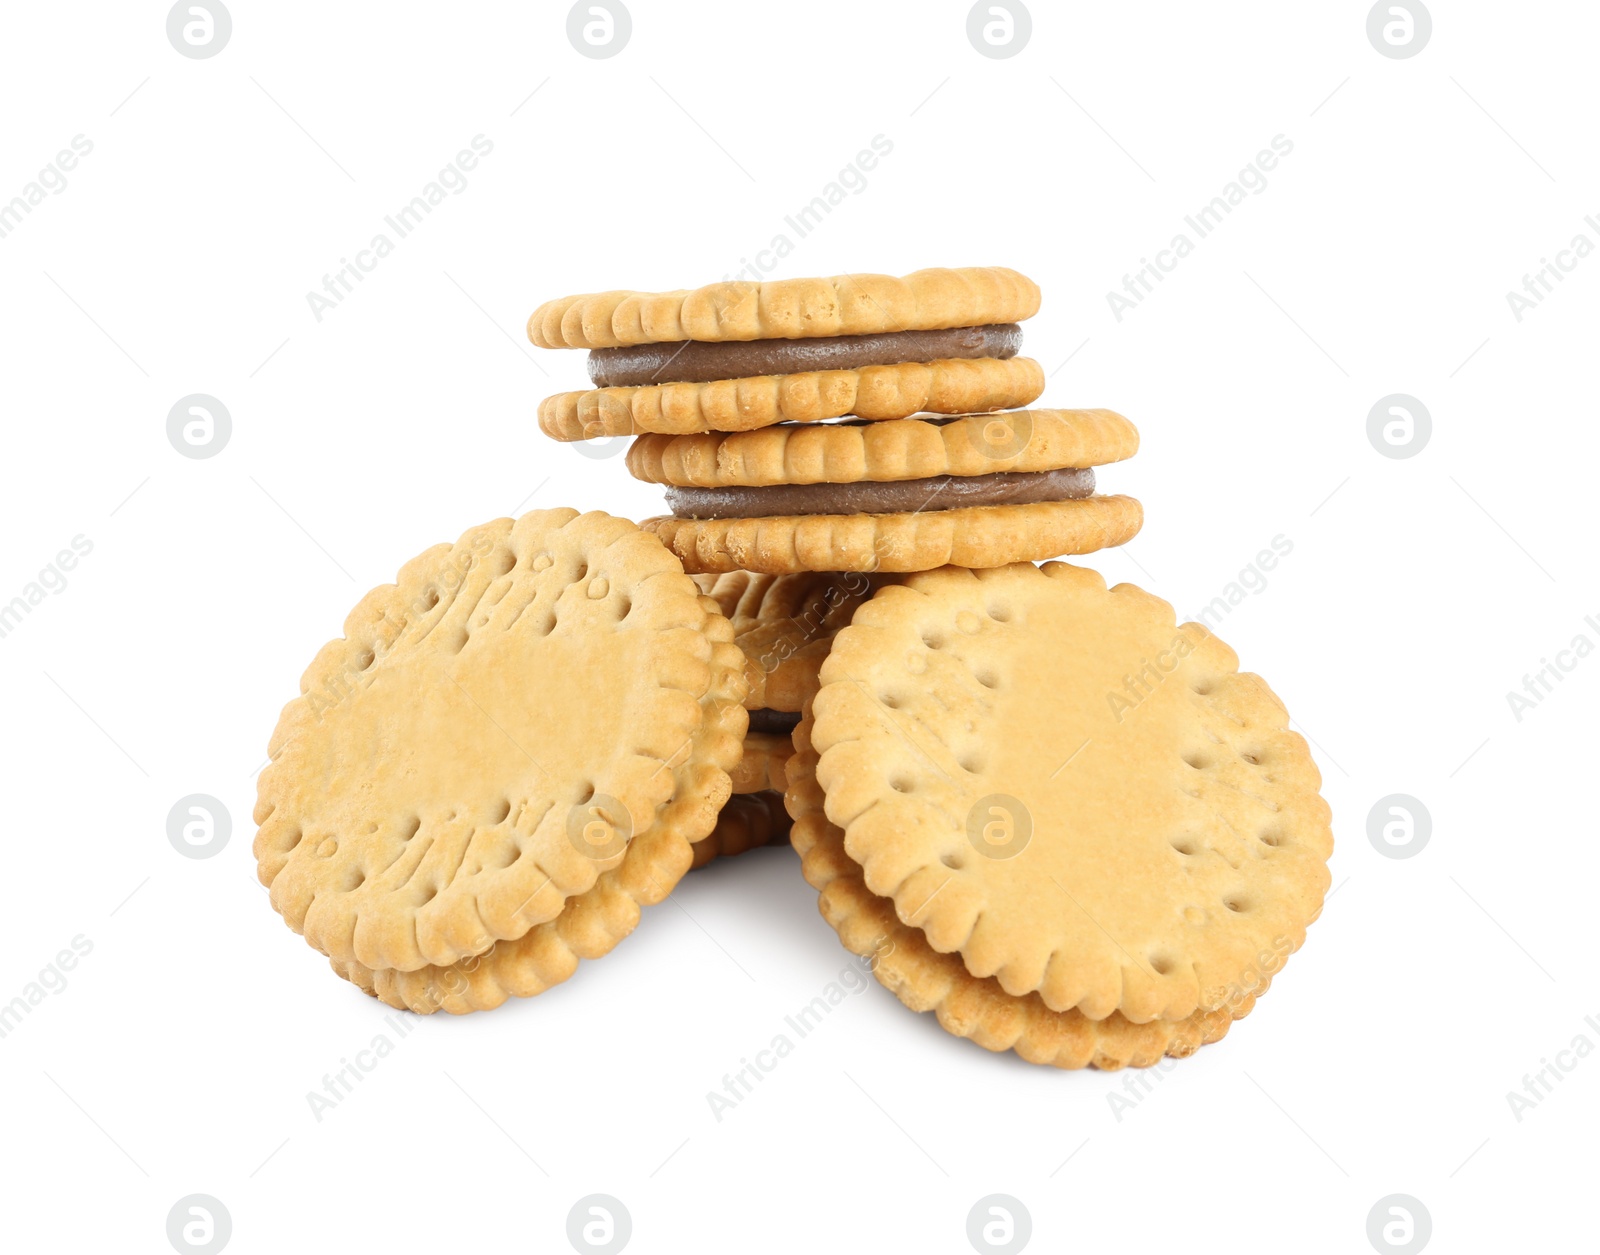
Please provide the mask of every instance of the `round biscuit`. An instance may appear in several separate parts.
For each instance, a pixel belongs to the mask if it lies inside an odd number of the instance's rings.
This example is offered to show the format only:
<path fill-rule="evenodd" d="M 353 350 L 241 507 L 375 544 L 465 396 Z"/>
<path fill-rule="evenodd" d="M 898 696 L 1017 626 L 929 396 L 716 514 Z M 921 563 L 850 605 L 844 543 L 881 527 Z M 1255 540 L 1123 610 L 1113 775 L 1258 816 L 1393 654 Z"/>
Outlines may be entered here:
<path fill-rule="evenodd" d="M 750 431 L 782 422 L 815 423 L 849 415 L 873 421 L 897 419 L 924 412 L 957 414 L 998 410 L 1027 405 L 1041 395 L 1045 382 L 1041 366 L 1030 358 L 947 359 L 930 363 L 899 363 L 849 369 L 693 383 L 608 388 L 561 393 L 545 398 L 538 407 L 538 422 L 545 435 L 563 442 L 646 433 L 680 434 L 715 431 Z"/>
<path fill-rule="evenodd" d="M 1080 410 L 1026 409 L 960 416 L 940 421 L 917 418 L 867 423 L 783 424 L 745 432 L 639 436 L 627 449 L 626 462 L 632 476 L 643 481 L 683 487 L 761 487 L 790 484 L 878 482 L 1094 467 L 1125 460 L 1136 454 L 1140 438 L 1134 425 L 1116 412 L 1102 409 Z"/>
<path fill-rule="evenodd" d="M 822 337 L 947 328 L 1017 322 L 1036 314 L 1041 297 L 1037 284 L 1018 272 L 1004 267 L 926 268 L 900 278 L 876 273 L 761 281 L 724 281 L 692 290 L 652 293 L 621 290 L 559 298 L 542 304 L 528 320 L 528 337 L 538 347 L 592 349 L 688 340 L 737 341 Z"/>
<path fill-rule="evenodd" d="M 330 958 L 380 970 L 456 964 L 546 929 L 522 948 L 542 983 L 571 960 L 603 953 L 635 925 L 639 904 L 660 901 L 690 864 L 689 845 L 709 832 L 728 793 L 746 725 L 744 663 L 726 620 L 657 541 L 630 522 L 604 514 L 548 509 L 483 525 L 406 563 L 395 584 L 375 588 L 350 612 L 343 637 L 323 646 L 280 717 L 258 785 L 254 852 L 272 904 L 294 930 Z"/>
<path fill-rule="evenodd" d="M 1238 672 L 1235 653 L 1198 623 L 1178 625 L 1170 605 L 1127 583 L 1108 590 L 1098 573 L 1060 563 L 974 571 L 947 567 L 881 590 L 838 635 L 821 673 L 811 734 L 827 811 L 871 893 L 892 899 L 900 919 L 915 923 L 930 945 L 1015 997 L 1037 994 L 1049 1009 L 1103 1019 L 1116 1012 L 1137 1024 L 1219 1010 L 1300 946 L 1329 886 L 1330 816 L 1317 767 L 1278 699 L 1257 676 Z"/>
<path fill-rule="evenodd" d="M 1138 533 L 1143 518 L 1141 504 L 1131 497 L 1106 495 L 1068 501 L 881 514 L 798 516 L 698 520 L 664 516 L 644 520 L 641 526 L 659 536 L 693 574 L 742 570 L 769 573 L 809 571 L 904 572 L 929 571 L 948 564 L 977 568 L 1087 553 L 1125 543 Z"/>

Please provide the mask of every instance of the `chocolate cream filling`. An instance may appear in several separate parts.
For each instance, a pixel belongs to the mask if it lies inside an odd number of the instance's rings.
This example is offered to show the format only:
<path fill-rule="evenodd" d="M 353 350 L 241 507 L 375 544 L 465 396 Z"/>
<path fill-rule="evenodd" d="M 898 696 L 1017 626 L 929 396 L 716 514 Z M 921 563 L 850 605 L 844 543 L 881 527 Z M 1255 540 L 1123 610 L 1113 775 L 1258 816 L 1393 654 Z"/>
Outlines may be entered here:
<path fill-rule="evenodd" d="M 1021 326 L 1013 323 L 939 330 L 923 330 L 864 335 L 734 342 L 685 341 L 599 349 L 589 353 L 588 370 L 593 385 L 600 388 L 688 382 L 703 382 L 813 371 L 838 370 L 907 362 L 923 363 L 948 359 L 1011 358 L 1019 351 L 1022 338 Z"/>
<path fill-rule="evenodd" d="M 800 712 L 782 712 L 765 708 L 749 711 L 748 734 L 790 735 L 801 720 Z"/>
<path fill-rule="evenodd" d="M 667 504 L 675 517 L 698 519 L 770 517 L 784 515 L 835 515 L 933 511 L 975 506 L 1016 505 L 1081 499 L 1094 495 L 1095 479 L 1093 468 L 1066 468 L 1039 472 L 1000 472 L 974 476 L 940 476 L 913 480 L 707 488 L 669 486 L 666 491 Z"/>

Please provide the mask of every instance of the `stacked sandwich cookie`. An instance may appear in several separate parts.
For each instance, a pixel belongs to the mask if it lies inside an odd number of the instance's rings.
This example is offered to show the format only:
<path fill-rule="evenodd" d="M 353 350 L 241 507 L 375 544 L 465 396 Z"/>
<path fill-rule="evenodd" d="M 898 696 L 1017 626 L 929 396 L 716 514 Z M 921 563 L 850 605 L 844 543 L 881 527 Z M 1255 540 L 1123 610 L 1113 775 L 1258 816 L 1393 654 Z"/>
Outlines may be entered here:
<path fill-rule="evenodd" d="M 812 422 L 852 415 L 875 419 L 902 418 L 919 412 L 958 413 L 1026 405 L 1042 393 L 1045 378 L 1037 362 L 1016 355 L 1022 334 L 1015 324 L 1038 311 L 1039 288 L 1024 276 L 1005 268 L 927 269 L 902 278 L 871 274 L 765 282 L 728 282 L 668 293 L 617 291 L 563 298 L 540 305 L 528 322 L 528 336 L 538 347 L 590 349 L 589 370 L 594 389 L 550 396 L 539 407 L 540 426 L 552 438 L 571 441 L 603 436 L 750 430 L 780 422 Z"/>
<path fill-rule="evenodd" d="M 759 800 L 787 817 L 784 807 L 788 762 L 793 749 L 792 736 L 805 704 L 816 691 L 820 669 L 836 632 L 851 621 L 854 612 L 895 576 L 852 573 L 757 574 L 741 571 L 717 575 L 696 575 L 696 582 L 732 624 L 734 642 L 744 655 L 748 722 L 743 761 L 733 772 L 734 802 Z M 776 841 L 787 835 L 788 823 L 772 829 L 767 840 Z M 732 843 L 702 843 L 723 853 L 733 853 Z"/>
<path fill-rule="evenodd" d="M 694 291 L 652 294 L 614 292 L 548 302 L 529 320 L 530 337 L 540 346 L 588 348 L 594 390 L 551 397 L 540 406 L 541 427 L 559 440 L 635 434 L 627 465 L 636 478 L 663 485 L 670 514 L 644 522 L 694 573 L 911 572 L 948 564 L 983 567 L 1092 551 L 1128 541 L 1143 521 L 1137 501 L 1095 492 L 1094 467 L 1131 456 L 1138 444 L 1132 424 L 1108 411 L 1024 409 L 1044 387 L 1037 363 L 1018 357 L 1020 326 L 1039 306 L 1038 286 L 1013 270 L 924 270 L 901 279 L 879 276 L 714 285 Z"/>
<path fill-rule="evenodd" d="M 785 424 L 753 432 L 705 436 L 641 436 L 628 451 L 628 467 L 637 478 L 664 484 L 671 515 L 645 521 L 693 573 L 747 570 L 774 573 L 802 571 L 913 572 L 944 566 L 987 567 L 1092 551 L 1131 540 L 1143 518 L 1138 501 L 1095 493 L 1095 467 L 1132 456 L 1139 441 L 1132 423 L 1108 410 L 1035 410 L 961 416 L 809 425 Z"/>

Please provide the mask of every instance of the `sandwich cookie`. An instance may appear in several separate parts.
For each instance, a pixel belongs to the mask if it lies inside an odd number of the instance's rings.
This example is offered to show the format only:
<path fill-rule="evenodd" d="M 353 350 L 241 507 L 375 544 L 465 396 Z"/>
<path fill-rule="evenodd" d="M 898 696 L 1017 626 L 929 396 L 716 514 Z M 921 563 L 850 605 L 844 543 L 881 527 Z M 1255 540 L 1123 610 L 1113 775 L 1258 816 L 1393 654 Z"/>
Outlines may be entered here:
<path fill-rule="evenodd" d="M 642 905 L 661 901 L 690 867 L 693 843 L 710 835 L 729 793 L 747 723 L 743 658 L 732 642 L 732 626 L 658 542 L 631 523 L 600 513 L 548 510 L 485 524 L 406 563 L 395 582 L 369 592 L 347 618 L 343 637 L 322 647 L 280 718 L 259 783 L 254 852 L 273 907 L 344 975 L 398 1007 L 467 1010 L 539 992 L 572 974 L 579 958 L 601 957 L 634 928 Z"/>
<path fill-rule="evenodd" d="M 785 765 L 792 751 L 791 730 L 798 717 L 790 716 L 776 719 L 752 719 L 752 725 L 768 730 L 747 732 L 743 745 L 743 757 L 739 765 L 731 772 L 732 790 L 735 795 L 747 795 L 774 790 L 781 792 L 786 786 Z M 751 714 L 773 715 L 777 713 L 764 711 Z"/>
<path fill-rule="evenodd" d="M 1038 362 L 1018 356 L 1022 335 L 1018 322 L 1038 312 L 1038 285 L 1007 268 L 926 269 L 901 278 L 869 274 L 761 282 L 727 282 L 667 293 L 611 292 L 547 301 L 529 318 L 528 337 L 539 347 L 588 349 L 591 390 L 553 395 L 539 406 L 539 423 L 547 435 L 565 441 L 653 432 L 747 431 L 780 422 L 813 422 L 850 415 L 878 421 L 922 412 L 959 413 L 1025 406 L 1042 394 L 1045 380 Z"/>
<path fill-rule="evenodd" d="M 847 625 L 856 608 L 895 577 L 844 572 L 773 575 L 738 571 L 725 574 L 695 576 L 696 582 L 733 624 L 735 643 L 745 655 L 750 722 L 744 745 L 744 759 L 733 774 L 734 794 L 786 789 L 785 765 L 792 751 L 791 735 L 804 702 L 815 692 L 818 672 L 838 628 Z"/>
<path fill-rule="evenodd" d="M 1225 1035 L 1234 1017 L 1247 1014 L 1268 978 L 1229 1008 L 1175 1022 L 1157 1021 L 1138 1026 L 1117 1012 L 1097 1022 L 1077 1011 L 1053 1012 L 1036 993 L 1019 998 L 1006 993 L 993 978 L 974 978 L 957 955 L 935 951 L 917 926 L 900 921 L 892 901 L 867 890 L 860 866 L 846 852 L 843 831 L 826 818 L 823 792 L 816 780 L 817 755 L 809 740 L 813 722 L 809 710 L 794 734 L 796 751 L 790 760 L 786 804 L 793 819 L 791 838 L 807 881 L 819 891 L 819 909 L 847 949 L 869 961 L 877 980 L 914 1012 L 932 1011 L 945 1030 L 997 1052 L 1013 1050 L 1029 1062 L 1065 1068 L 1151 1066 L 1166 1056 L 1183 1057 Z"/>
<path fill-rule="evenodd" d="M 713 833 L 693 845 L 693 868 L 698 869 L 718 858 L 732 857 L 763 846 L 787 843 L 791 824 L 785 805 L 782 785 L 776 789 L 734 795 L 723 808 Z"/>
<path fill-rule="evenodd" d="M 751 733 L 792 730 L 804 702 L 816 689 L 818 673 L 837 631 L 848 624 L 856 609 L 898 576 L 852 572 L 807 572 L 777 576 L 741 570 L 717 575 L 695 575 L 695 583 L 714 600 L 733 626 L 734 640 L 746 657 L 747 705 L 751 711 Z"/>
<path fill-rule="evenodd" d="M 1330 817 L 1316 766 L 1275 695 L 1200 624 L 1178 625 L 1169 605 L 1128 584 L 1110 589 L 1091 571 L 1053 563 L 974 571 L 946 568 L 882 590 L 836 637 L 788 769 L 793 840 L 827 917 L 850 950 L 873 957 L 877 978 L 915 1010 L 934 1010 L 949 1032 L 1061 1067 L 1147 1065 L 1215 1040 L 1250 1009 L 1318 916 L 1329 881 Z"/>
<path fill-rule="evenodd" d="M 1131 540 L 1142 523 L 1142 507 L 1131 497 L 1097 494 L 1094 468 L 1133 456 L 1139 435 L 1131 422 L 1110 410 L 1038 410 L 872 422 L 784 424 L 752 432 L 641 437 L 628 448 L 628 466 L 636 478 L 665 485 L 670 514 L 645 521 L 693 573 L 744 571 L 778 573 L 803 571 L 914 572 L 950 564 L 976 568 L 1089 552 Z"/>
<path fill-rule="evenodd" d="M 426 1014 L 439 1009 L 457 1015 L 497 1007 L 514 993 L 533 994 L 564 978 L 560 973 L 569 964 L 556 931 L 542 926 L 517 943 L 497 947 L 445 967 L 431 966 L 409 971 L 372 970 L 354 961 L 330 960 L 334 971 L 368 994 L 393 1007 Z M 691 845 L 691 871 L 765 845 L 787 844 L 790 822 L 781 793 L 756 793 L 731 797 L 723 808 L 711 833 Z"/>

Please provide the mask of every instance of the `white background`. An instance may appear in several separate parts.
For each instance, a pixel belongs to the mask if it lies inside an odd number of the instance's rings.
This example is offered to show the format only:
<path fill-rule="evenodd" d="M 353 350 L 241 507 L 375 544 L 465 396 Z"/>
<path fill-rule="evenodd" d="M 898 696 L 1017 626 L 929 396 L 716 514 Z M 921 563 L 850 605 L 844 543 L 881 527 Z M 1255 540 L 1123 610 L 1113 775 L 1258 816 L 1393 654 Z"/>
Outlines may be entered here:
<path fill-rule="evenodd" d="M 76 535 L 94 548 L 0 644 L 7 824 L 0 1003 L 20 993 L 79 934 L 94 948 L 0 1045 L 0 1219 L 9 1249 L 165 1251 L 168 1208 L 192 1192 L 219 1198 L 233 1217 L 232 1250 L 564 1250 L 568 1209 L 598 1191 L 629 1208 L 633 1250 L 967 1249 L 966 1213 L 982 1195 L 1011 1194 L 1032 1214 L 1032 1248 L 1365 1251 L 1371 1206 L 1393 1192 L 1422 1200 L 1442 1252 L 1588 1243 L 1600 1057 L 1584 1058 L 1519 1122 L 1505 1096 L 1581 1034 L 1600 1046 L 1592 955 L 1596 657 L 1517 720 L 1505 696 L 1581 633 L 1600 645 L 1593 511 L 1600 259 L 1587 259 L 1518 323 L 1505 297 L 1600 211 L 1593 5 L 1434 3 L 1432 41 L 1411 60 L 1382 57 L 1366 39 L 1366 3 L 1034 4 L 1032 41 L 1011 60 L 974 52 L 962 3 L 632 4 L 632 42 L 611 60 L 580 57 L 565 37 L 566 4 L 342 5 L 234 0 L 232 41 L 214 59 L 185 59 L 166 40 L 164 4 L 7 5 L 0 41 L 0 202 L 18 194 L 80 133 L 94 149 L 0 244 L 5 440 L 0 603 L 20 594 Z M 1280 534 L 1294 549 L 1217 629 L 1278 691 L 1317 750 L 1338 838 L 1327 910 L 1260 1008 L 1224 1041 L 1160 1073 L 1135 1107 L 1112 1110 L 1130 1075 L 1038 1069 L 948 1036 L 874 984 L 842 1006 L 721 1123 L 705 1097 L 848 964 L 789 851 L 763 851 L 693 876 L 612 955 L 546 996 L 481 1015 L 422 1019 L 346 1101 L 316 1121 L 305 1094 L 391 1024 L 275 917 L 255 879 L 250 814 L 268 736 L 301 671 L 358 598 L 415 553 L 488 518 L 556 504 L 656 514 L 659 491 L 537 433 L 538 398 L 583 383 L 582 354 L 534 351 L 522 328 L 539 301 L 573 291 L 690 286 L 732 275 L 879 133 L 894 150 L 774 274 L 1010 264 L 1045 290 L 1025 348 L 1051 373 L 1043 404 L 1112 406 L 1141 426 L 1144 451 L 1101 481 L 1144 500 L 1144 534 L 1087 562 L 1197 612 Z M 1280 134 L 1293 154 L 1135 310 L 1117 321 L 1105 297 Z M 306 297 L 480 133 L 494 151 L 320 323 Z M 187 393 L 212 393 L 232 412 L 231 442 L 213 459 L 182 458 L 166 440 L 167 410 Z M 217 858 L 186 860 L 167 842 L 166 813 L 190 792 L 222 799 L 234 831 Z M 1412 459 L 1380 457 L 1365 434 L 1374 401 L 1411 393 L 1432 412 L 1432 440 Z M 1388 793 L 1414 795 L 1433 817 L 1428 847 L 1397 861 L 1368 842 L 1367 812 Z"/>

